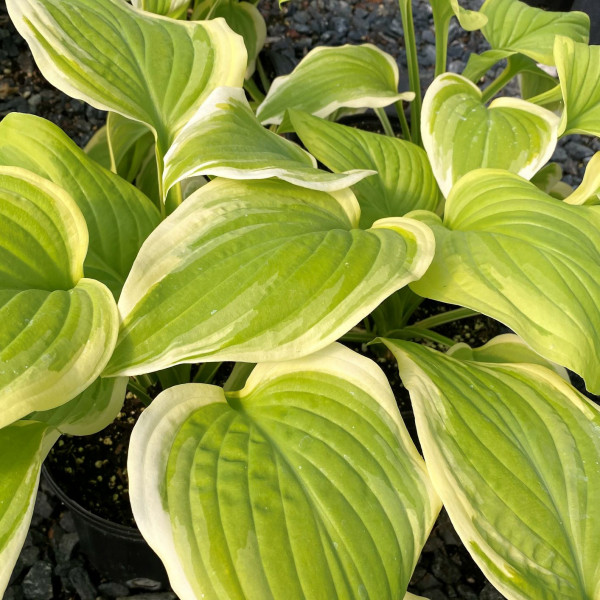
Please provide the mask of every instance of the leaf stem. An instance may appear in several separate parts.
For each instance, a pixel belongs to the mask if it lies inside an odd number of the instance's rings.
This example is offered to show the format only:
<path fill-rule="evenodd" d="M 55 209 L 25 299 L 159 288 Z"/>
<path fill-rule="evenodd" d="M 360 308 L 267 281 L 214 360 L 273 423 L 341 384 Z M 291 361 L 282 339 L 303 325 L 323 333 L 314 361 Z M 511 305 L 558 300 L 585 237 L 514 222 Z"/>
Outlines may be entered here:
<path fill-rule="evenodd" d="M 481 314 L 476 311 L 466 308 L 459 308 L 434 315 L 432 316 L 414 323 L 410 326 L 422 329 L 429 329 L 448 323 L 467 318 Z"/>
<path fill-rule="evenodd" d="M 256 68 L 258 72 L 261 83 L 266 94 L 268 93 L 271 85 L 271 82 L 268 77 L 265 70 L 261 60 L 260 61 L 260 56 L 257 56 L 256 61 Z"/>
<path fill-rule="evenodd" d="M 193 380 L 193 383 L 211 383 L 222 364 L 222 362 L 218 362 L 214 363 L 203 363 L 199 368 Z"/>
<path fill-rule="evenodd" d="M 482 92 L 482 102 L 486 103 L 490 100 L 508 84 L 515 74 L 514 70 L 509 62 L 497 78 L 490 83 Z"/>
<path fill-rule="evenodd" d="M 152 400 L 145 390 L 134 378 L 130 378 L 128 383 L 128 387 L 132 392 L 146 407 L 151 404 Z"/>
<path fill-rule="evenodd" d="M 395 137 L 395 132 L 394 134 L 393 128 L 389 119 L 384 109 L 382 108 L 375 108 L 374 110 L 380 121 L 384 130 L 385 134 L 391 137 Z"/>
<path fill-rule="evenodd" d="M 454 346 L 457 343 L 452 339 L 427 329 L 422 329 L 414 326 L 410 326 L 393 333 L 402 339 L 423 339 L 431 341 L 450 347 Z"/>
<path fill-rule="evenodd" d="M 415 97 L 411 105 L 411 129 L 412 139 L 416 144 L 421 145 L 420 134 L 420 125 L 421 105 L 422 101 L 417 50 L 411 0 L 399 0 L 399 5 L 403 27 L 405 35 L 405 46 L 407 59 L 410 88 L 415 93 Z"/>
<path fill-rule="evenodd" d="M 264 100 L 265 96 L 260 90 L 257 85 L 255 81 L 251 78 L 244 82 L 244 88 L 250 95 L 255 102 L 259 104 Z"/>
<path fill-rule="evenodd" d="M 403 138 L 407 141 L 411 142 L 412 138 L 409 126 L 406 117 L 404 110 L 403 101 L 399 100 L 395 103 L 395 107 L 397 112 L 401 127 Z"/>

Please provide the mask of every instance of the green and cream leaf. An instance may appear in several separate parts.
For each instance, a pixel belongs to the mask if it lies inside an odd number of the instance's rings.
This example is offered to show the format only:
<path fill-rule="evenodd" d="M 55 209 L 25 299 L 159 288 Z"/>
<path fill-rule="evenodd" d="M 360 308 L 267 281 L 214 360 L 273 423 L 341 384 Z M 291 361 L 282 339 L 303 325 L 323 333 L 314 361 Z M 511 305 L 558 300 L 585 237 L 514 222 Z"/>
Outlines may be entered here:
<path fill-rule="evenodd" d="M 378 219 L 395 216 L 402 216 L 411 211 L 419 209 L 435 211 L 442 198 L 426 154 L 421 148 L 407 141 L 364 131 L 331 122 L 297 111 L 290 111 L 290 118 L 296 132 L 306 147 L 317 159 L 335 172 L 359 169 L 374 170 L 377 174 L 366 178 L 352 186 L 361 208 L 360 227 L 367 228 Z"/>
<path fill-rule="evenodd" d="M 554 52 L 561 89 L 565 105 L 559 130 L 561 135 L 580 133 L 589 135 L 600 136 L 600 87 L 597 83 L 600 79 L 600 46 L 590 46 L 584 43 L 578 43 L 566 37 L 557 37 L 554 46 Z"/>
<path fill-rule="evenodd" d="M 493 317 L 506 324 L 539 354 L 580 374 L 592 392 L 600 391 L 600 374 L 596 360 L 600 352 L 600 206 L 572 206 L 547 195 L 526 180 L 505 171 L 481 169 L 464 176 L 454 187 L 447 201 L 444 222 L 426 219 L 436 236 L 436 255 L 426 275 L 410 287 L 421 296 L 468 307 Z M 423 218 L 417 214 L 408 214 L 416 218 Z"/>
<path fill-rule="evenodd" d="M 119 301 L 122 323 L 119 341 L 105 375 L 145 373 L 183 362 L 234 360 L 245 362 L 291 359 L 318 350 L 338 338 L 373 310 L 382 300 L 425 273 L 435 249 L 431 229 L 416 220 L 400 218 L 382 219 L 367 231 L 356 229 L 360 215 L 356 199 L 348 189 L 330 194 L 297 187 L 279 180 L 243 181 L 216 179 L 193 194 L 153 232 L 140 251 Z"/>
<path fill-rule="evenodd" d="M 4 597 L 12 573 L 28 531 L 35 503 L 42 463 L 59 434 L 46 424 L 32 421 L 21 421 L 0 429 L 0 597 Z"/>
<path fill-rule="evenodd" d="M 403 382 L 411 394 L 419 436 L 431 478 L 463 542 L 488 579 L 508 598 L 516 600 L 546 600 L 551 597 L 572 600 L 597 598 L 600 591 L 600 565 L 597 559 L 600 552 L 600 410 L 550 369 L 538 365 L 485 363 L 457 360 L 419 345 L 388 339 L 386 343 L 396 356 Z"/>
<path fill-rule="evenodd" d="M 579 11 L 561 12 L 552 12 L 529 6 L 518 0 L 486 0 L 481 9 L 481 13 L 487 16 L 488 21 L 481 31 L 494 50 L 499 50 L 522 53 L 536 61 L 548 65 L 554 65 L 553 47 L 556 36 L 565 36 L 576 42 L 587 44 L 589 38 L 590 20 L 587 14 Z"/>
<path fill-rule="evenodd" d="M 279 77 L 274 80 L 266 97 L 257 110 L 257 116 L 262 124 L 280 124 L 287 109 L 296 109 L 321 117 L 327 117 L 340 108 L 353 108 L 357 109 L 385 107 L 399 100 L 411 100 L 415 95 L 411 92 L 398 93 L 399 74 L 397 65 L 393 57 L 370 44 L 356 45 L 347 45 L 336 47 L 318 47 L 309 52 L 301 61 L 291 74 Z"/>
<path fill-rule="evenodd" d="M 162 393 L 142 415 L 134 430 L 129 455 L 130 491 L 135 518 L 146 539 L 165 562 L 174 590 L 183 600 L 231 598 L 352 598 L 357 593 L 380 600 L 403 598 L 414 567 L 440 506 L 430 487 L 425 468 L 399 416 L 392 390 L 378 365 L 336 343 L 302 360 L 257 365 L 241 392 L 226 392 L 212 385 L 189 384 L 173 387 Z"/>
<path fill-rule="evenodd" d="M 375 171 L 364 170 L 341 174 L 331 173 L 316 168 L 316 161 L 306 152 L 297 145 L 266 129 L 257 120 L 248 103 L 243 89 L 222 87 L 213 92 L 176 138 L 165 158 L 165 166 L 163 187 L 167 190 L 178 182 L 194 176 L 206 175 L 237 179 L 262 179 L 274 177 L 302 187 L 324 191 L 335 191 L 349 187 Z"/>
<path fill-rule="evenodd" d="M 30 115 L 11 113 L 0 124 L 0 164 L 27 169 L 61 187 L 61 196 L 70 195 L 85 218 L 85 224 L 79 223 L 81 241 L 65 239 L 65 248 L 82 248 L 89 231 L 89 242 L 83 268 L 85 276 L 99 280 L 109 287 L 117 298 L 142 243 L 160 221 L 159 213 L 146 197 L 132 186 L 100 166 L 75 145 L 57 126 L 43 119 Z M 47 233 L 32 230 L 26 239 L 18 238 L 19 247 L 30 253 L 38 244 L 48 247 L 44 239 Z M 57 281 L 45 284 L 35 275 L 31 287 L 41 287 L 45 289 L 68 288 L 82 275 L 79 271 L 61 284 Z M 50 274 L 51 270 L 40 256 L 36 256 L 34 262 L 38 271 Z M 22 275 L 27 271 L 21 262 L 13 268 Z M 82 257 L 78 255 L 72 259 L 78 264 Z M 33 184 L 41 190 L 41 185 L 37 179 Z M 6 227 L 15 227 L 6 221 Z M 66 205 L 64 200 L 58 206 Z"/>
<path fill-rule="evenodd" d="M 559 118 L 551 111 L 517 98 L 497 98 L 487 108 L 482 101 L 482 93 L 471 81 L 457 74 L 447 73 L 437 77 L 424 97 L 421 129 L 423 142 L 439 185 L 445 197 L 459 178 L 477 168 L 499 168 L 508 170 L 529 179 L 550 159 L 556 146 Z"/>

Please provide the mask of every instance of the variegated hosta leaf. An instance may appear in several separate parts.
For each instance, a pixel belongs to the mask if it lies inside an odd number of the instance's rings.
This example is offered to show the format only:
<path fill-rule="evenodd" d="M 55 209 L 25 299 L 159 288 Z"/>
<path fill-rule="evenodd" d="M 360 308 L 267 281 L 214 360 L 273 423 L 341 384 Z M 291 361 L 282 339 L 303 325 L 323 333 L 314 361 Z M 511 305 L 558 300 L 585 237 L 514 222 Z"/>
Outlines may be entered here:
<path fill-rule="evenodd" d="M 414 96 L 413 92 L 398 93 L 399 74 L 397 65 L 393 57 L 370 44 L 362 45 L 346 45 L 339 47 L 318 47 L 308 53 L 290 75 L 278 77 L 273 82 L 267 96 L 257 111 L 257 117 L 264 124 L 280 124 L 287 109 L 298 109 L 322 117 L 326 117 L 342 107 L 354 108 L 383 107 L 393 103 L 398 100 L 411 100 Z"/>
<path fill-rule="evenodd" d="M 46 290 L 71 289 L 83 275 L 83 263 L 88 243 L 88 232 L 81 212 L 73 200 L 63 189 L 25 169 L 14 167 L 0 167 L 0 290 L 25 290 L 31 288 Z"/>
<path fill-rule="evenodd" d="M 543 192 L 550 193 L 561 180 L 563 176 L 563 171 L 561 166 L 557 163 L 549 163 L 533 176 L 530 181 Z"/>
<path fill-rule="evenodd" d="M 100 431 L 113 422 L 123 405 L 128 381 L 128 377 L 104 378 L 99 377 L 86 389 L 77 396 L 65 404 L 51 410 L 34 412 L 27 418 L 50 424 L 63 434 L 82 436 L 91 435 Z"/>
<path fill-rule="evenodd" d="M 284 360 L 308 354 L 332 342 L 372 311 L 384 298 L 424 274 L 433 254 L 433 237 L 428 227 L 412 219 L 392 218 L 378 221 L 367 231 L 355 229 L 360 216 L 356 199 L 349 190 L 330 194 L 302 188 L 278 180 L 242 181 L 216 179 L 196 192 L 155 230 L 142 248 L 124 288 L 118 307 L 123 318 L 119 341 L 105 375 L 134 374 L 157 370 L 181 362 L 236 360 L 244 362 Z"/>
<path fill-rule="evenodd" d="M 263 127 L 256 118 L 249 106 L 243 89 L 223 87 L 214 91 L 177 137 L 165 158 L 164 188 L 168 190 L 177 182 L 196 175 L 210 175 L 236 179 L 262 179 L 275 177 L 299 186 L 324 191 L 334 191 L 348 187 L 375 171 L 359 171 L 346 174 L 336 174 L 317 169 L 315 160 L 300 147 Z"/>
<path fill-rule="evenodd" d="M 470 31 L 481 29 L 487 22 L 487 17 L 483 14 L 477 11 L 464 9 L 460 4 L 458 0 L 431 0 L 431 4 L 434 12 L 444 17 L 443 19 L 448 23 L 452 15 L 456 16 L 463 29 Z"/>
<path fill-rule="evenodd" d="M 479 348 L 471 348 L 467 343 L 459 343 L 453 346 L 447 351 L 447 355 L 460 360 L 474 361 L 488 363 L 529 363 L 543 366 L 553 370 L 566 381 L 571 382 L 565 368 L 545 359 L 532 349 L 518 336 L 514 334 L 503 334 L 495 337 Z"/>
<path fill-rule="evenodd" d="M 109 170 L 111 169 L 111 158 L 107 135 L 107 126 L 105 124 L 96 131 L 83 149 L 87 156 L 103 167 Z"/>
<path fill-rule="evenodd" d="M 152 13 L 177 18 L 186 12 L 192 0 L 131 0 L 132 4 L 137 8 Z"/>
<path fill-rule="evenodd" d="M 361 208 L 360 227 L 368 227 L 377 219 L 403 215 L 412 210 L 421 209 L 435 211 L 441 196 L 426 154 L 419 146 L 403 140 L 364 131 L 334 123 L 296 111 L 290 111 L 290 117 L 296 132 L 310 152 L 320 161 L 335 172 L 340 172 L 355 169 L 371 169 L 378 173 L 355 184 L 353 188 Z"/>
<path fill-rule="evenodd" d="M 0 429 L 0 597 L 3 597 L 14 567 L 26 537 L 34 507 L 42 463 L 47 453 L 58 438 L 58 433 L 46 424 L 32 421 L 21 421 Z"/>
<path fill-rule="evenodd" d="M 234 0 L 205 0 L 198 4 L 193 13 L 193 20 L 210 19 L 222 17 L 226 20 L 231 29 L 243 37 L 248 54 L 248 65 L 245 76 L 247 80 L 254 73 L 256 60 L 265 43 L 267 31 L 265 20 L 255 5 L 250 2 Z"/>
<path fill-rule="evenodd" d="M 427 218 L 436 236 L 436 255 L 428 273 L 410 286 L 419 295 L 471 308 L 491 316 L 505 323 L 539 354 L 582 375 L 589 389 L 595 393 L 600 392 L 600 371 L 597 366 L 600 348 L 600 206 L 572 206 L 552 198 L 518 176 L 500 170 L 480 170 L 468 174 L 455 185 L 447 201 L 444 222 L 437 225 Z"/>
<path fill-rule="evenodd" d="M 115 344 L 118 330 L 118 312 L 113 298 L 107 287 L 95 280 L 81 279 L 83 262 L 87 247 L 87 231 L 83 216 L 70 196 L 55 184 L 21 168 L 0 166 L 0 324 L 0 428 L 36 410 L 43 410 L 63 404 L 88 387 L 104 368 Z"/>
<path fill-rule="evenodd" d="M 160 221 L 160 214 L 144 195 L 118 177 L 99 166 L 72 142 L 58 127 L 46 120 L 30 115 L 11 113 L 0 124 L 0 164 L 25 168 L 57 184 L 70 195 L 85 218 L 85 223 L 79 225 L 81 236 L 86 237 L 85 224 L 90 234 L 84 265 L 85 276 L 99 280 L 109 287 L 117 298 L 143 241 Z M 43 286 L 38 275 L 49 277 L 52 272 L 36 253 L 35 258 L 27 258 L 35 272 L 30 287 L 49 289 L 68 288 L 82 275 L 79 271 L 62 284 L 52 280 Z M 41 233 L 36 230 L 30 232 L 27 239 L 12 234 L 21 251 L 29 254 L 36 245 L 49 249 L 42 235 L 48 236 L 48 232 Z M 83 248 L 83 244 L 70 239 L 64 241 L 67 249 Z M 21 280 L 27 269 L 21 263 L 13 268 Z M 30 220 L 32 226 L 45 228 L 41 222 Z M 81 255 L 72 259 L 79 265 Z"/>
<path fill-rule="evenodd" d="M 597 152 L 591 159 L 587 165 L 583 180 L 578 188 L 565 199 L 566 203 L 575 205 L 592 204 L 600 204 L 600 152 Z"/>
<path fill-rule="evenodd" d="M 246 68 L 246 51 L 241 37 L 231 31 L 223 19 L 193 23 L 167 19 L 137 10 L 121 0 L 8 0 L 7 5 L 12 21 L 29 44 L 40 70 L 51 83 L 69 95 L 84 100 L 99 109 L 115 111 L 131 119 L 145 123 L 156 131 L 160 154 L 164 154 L 177 131 L 183 126 L 213 89 L 221 85 L 241 86 Z"/>
<path fill-rule="evenodd" d="M 519 52 L 543 64 L 554 65 L 553 49 L 555 36 L 566 36 L 577 42 L 587 43 L 589 38 L 590 22 L 588 15 L 579 11 L 563 12 L 551 12 L 529 6 L 518 0 L 486 0 L 480 11 L 488 18 L 488 22 L 482 29 L 483 34 L 491 45 L 492 49 Z"/>
<path fill-rule="evenodd" d="M 600 78 L 600 46 L 590 46 L 584 43 L 577 43 L 567 37 L 557 37 L 554 46 L 554 52 L 561 89 L 565 104 L 565 108 L 561 120 L 560 131 L 561 135 L 579 133 L 600 136 L 600 86 L 598 82 Z"/>
<path fill-rule="evenodd" d="M 386 343 L 397 357 L 402 380 L 411 393 L 419 436 L 432 480 L 463 542 L 490 581 L 510 600 L 591 600 L 600 597 L 600 410 L 553 372 L 541 366 L 521 364 L 486 364 L 456 360 L 415 344 L 390 340 Z"/>
<path fill-rule="evenodd" d="M 107 119 L 107 136 L 111 165 L 111 170 L 130 182 L 134 182 L 149 154 L 151 154 L 154 161 L 154 149 L 155 141 L 152 133 L 147 126 L 138 121 L 134 121 L 114 112 L 109 112 Z"/>
<path fill-rule="evenodd" d="M 301 360 L 257 365 L 240 392 L 226 392 L 215 386 L 196 384 L 179 385 L 162 393 L 142 415 L 133 432 L 129 455 L 130 491 L 134 515 L 142 533 L 166 565 L 173 588 L 183 600 L 230 598 L 240 600 L 307 598 L 372 598 L 390 600 L 402 598 L 422 547 L 440 507 L 437 498 L 431 490 L 425 468 L 399 416 L 392 391 L 382 371 L 373 362 L 337 344 Z"/>
<path fill-rule="evenodd" d="M 520 99 L 503 97 L 495 100 L 487 107 L 483 104 L 481 91 L 472 82 L 457 74 L 447 73 L 437 77 L 424 97 L 421 129 L 423 142 L 439 185 L 446 197 L 455 182 L 466 173 L 481 167 L 500 168 L 509 170 L 529 179 L 550 159 L 556 146 L 559 118 L 553 113 L 543 108 Z"/>
<path fill-rule="evenodd" d="M 0 332 L 0 427 L 12 422 L 34 411 L 46 410 L 62 405 L 82 392 L 99 376 L 112 353 L 118 334 L 118 313 L 111 293 L 104 285 L 94 280 L 81 279 L 74 288 L 67 291 L 59 290 L 51 292 L 35 289 L 24 290 L 0 289 L 0 321 L 3 325 Z"/>

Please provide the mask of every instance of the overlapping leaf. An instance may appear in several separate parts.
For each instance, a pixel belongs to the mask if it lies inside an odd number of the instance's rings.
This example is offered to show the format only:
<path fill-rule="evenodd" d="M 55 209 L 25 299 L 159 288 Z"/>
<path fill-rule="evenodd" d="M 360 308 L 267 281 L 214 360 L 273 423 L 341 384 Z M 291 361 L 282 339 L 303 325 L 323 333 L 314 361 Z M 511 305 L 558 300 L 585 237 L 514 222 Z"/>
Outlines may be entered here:
<path fill-rule="evenodd" d="M 444 222 L 424 214 L 436 237 L 436 256 L 426 275 L 410 287 L 423 296 L 468 307 L 489 315 L 505 323 L 518 334 L 539 354 L 582 375 L 591 391 L 600 391 L 600 373 L 597 360 L 600 351 L 600 206 L 572 206 L 552 198 L 518 176 L 500 170 L 480 170 L 467 175 L 456 184 L 447 201 Z"/>
<path fill-rule="evenodd" d="M 224 18 L 231 29 L 243 37 L 248 54 L 248 65 L 245 76 L 249 78 L 254 73 L 256 60 L 265 43 L 267 31 L 265 21 L 257 7 L 251 2 L 232 0 L 205 0 L 197 5 L 193 14 L 193 19 L 212 19 L 220 17 Z"/>
<path fill-rule="evenodd" d="M 486 0 L 481 9 L 481 13 L 487 16 L 488 23 L 482 28 L 482 32 L 494 50 L 502 50 L 522 53 L 538 62 L 548 65 L 554 65 L 553 49 L 555 36 L 566 36 L 577 42 L 588 43 L 590 22 L 587 14 L 578 11 L 564 12 L 551 12 L 529 6 L 518 0 Z"/>
<path fill-rule="evenodd" d="M 1 167 L 0 172 L 0 296 L 0 365 L 0 427 L 11 423 L 35 410 L 45 410 L 65 403 L 89 386 L 104 368 L 116 341 L 118 318 L 115 302 L 108 288 L 95 280 L 81 279 L 87 246 L 87 232 L 83 216 L 72 199 L 54 184 L 30 172 L 14 167 Z"/>
<path fill-rule="evenodd" d="M 98 165 L 82 151 L 55 125 L 36 116 L 14 113 L 7 116 L 0 125 L 0 164 L 25 168 L 59 185 L 73 198 L 84 217 L 89 233 L 89 244 L 84 264 L 84 275 L 104 282 L 117 298 L 134 260 L 143 242 L 160 220 L 159 214 L 146 197 L 121 179 Z M 53 280 L 50 286 L 40 284 L 40 273 L 52 273 L 44 262 L 36 262 L 37 269 L 31 287 L 41 287 L 45 289 L 68 288 L 81 276 L 81 272 L 61 284 Z M 32 231 L 28 242 L 19 238 L 20 249 L 27 252 L 33 243 L 44 247 L 44 233 Z M 25 267 L 21 264 L 14 267 L 21 279 Z M 83 245 L 69 239 L 67 247 L 77 248 Z M 83 235 L 87 236 L 86 227 L 84 223 L 80 228 Z M 79 264 L 81 256 L 74 261 Z"/>
<path fill-rule="evenodd" d="M 600 136 L 600 87 L 598 83 L 600 76 L 600 46 L 590 46 L 584 43 L 577 43 L 567 37 L 557 37 L 554 46 L 554 52 L 565 108 L 561 119 L 560 131 L 562 135 L 578 133 Z"/>
<path fill-rule="evenodd" d="M 35 502 L 41 466 L 46 454 L 59 436 L 47 424 L 31 421 L 20 421 L 0 429 L 0 597 L 4 597 L 4 594 L 28 530 Z"/>
<path fill-rule="evenodd" d="M 356 199 L 347 189 L 334 195 L 302 188 L 278 180 L 239 181 L 216 179 L 196 192 L 155 230 L 139 253 L 118 304 L 123 320 L 119 340 L 106 374 L 133 374 L 156 370 L 181 362 L 236 360 L 247 362 L 286 359 L 304 355 L 330 344 L 375 308 L 385 297 L 424 274 L 433 253 L 433 237 L 428 227 L 412 219 L 394 218 L 380 220 L 368 231 L 355 229 L 360 216 Z"/>
<path fill-rule="evenodd" d="M 391 600 L 402 598 L 422 547 L 439 509 L 438 499 L 432 494 L 423 464 L 400 419 L 392 391 L 382 371 L 372 362 L 336 344 L 306 358 L 288 362 L 257 365 L 243 390 L 225 393 L 215 386 L 190 384 L 170 388 L 155 400 L 139 420 L 134 431 L 129 456 L 130 489 L 134 514 L 143 534 L 165 563 L 174 589 L 183 600 L 231 598 L 241 600 L 308 598 L 373 598 Z"/>
<path fill-rule="evenodd" d="M 62 433 L 71 435 L 84 436 L 91 435 L 100 431 L 112 423 L 123 406 L 128 379 L 127 377 L 117 377 L 115 378 L 99 378 L 80 394 L 65 404 L 51 410 L 34 412 L 27 418 L 49 424 Z"/>
<path fill-rule="evenodd" d="M 132 0 L 132 5 L 139 9 L 153 13 L 176 18 L 182 15 L 187 9 L 190 4 L 190 0 Z"/>
<path fill-rule="evenodd" d="M 119 0 L 8 0 L 7 5 L 12 21 L 28 43 L 43 74 L 52 84 L 71 96 L 84 100 L 97 108 L 115 111 L 131 119 L 145 123 L 155 130 L 160 154 L 166 152 L 175 133 L 183 126 L 213 89 L 221 85 L 242 86 L 247 58 L 242 38 L 232 32 L 223 19 L 194 23 L 167 19 L 142 12 Z"/>
<path fill-rule="evenodd" d="M 566 203 L 575 205 L 592 204 L 600 204 L 600 152 L 597 152 L 590 160 L 587 164 L 583 179 L 579 187 L 565 198 Z"/>
<path fill-rule="evenodd" d="M 355 169 L 370 169 L 377 172 L 354 185 L 353 189 L 361 208 L 361 227 L 368 227 L 377 219 L 395 216 L 401 216 L 415 209 L 435 210 L 441 197 L 426 154 L 420 147 L 399 139 L 367 132 L 337 124 L 296 111 L 291 111 L 290 117 L 296 132 L 310 152 L 320 161 L 335 172 L 340 172 Z"/>
<path fill-rule="evenodd" d="M 399 71 L 395 60 L 388 54 L 369 44 L 359 45 L 347 45 L 336 47 L 318 47 L 308 53 L 290 75 L 278 77 L 273 82 L 267 96 L 257 110 L 257 116 L 263 124 L 280 124 L 287 109 L 298 109 L 322 117 L 326 117 L 342 107 L 356 108 L 383 107 L 402 99 L 408 100 L 413 98 L 414 94 L 410 92 L 398 94 Z"/>
<path fill-rule="evenodd" d="M 424 100 L 421 127 L 423 142 L 442 193 L 447 196 L 454 183 L 462 176 L 472 170 L 483 167 L 507 169 L 529 179 L 550 159 L 556 145 L 559 119 L 555 114 L 541 107 L 517 98 L 497 98 L 486 108 L 481 99 L 481 92 L 472 82 L 459 75 L 447 73 L 438 77 L 428 90 Z"/>
<path fill-rule="evenodd" d="M 490 581 L 508 598 L 516 600 L 577 600 L 598 598 L 600 590 L 600 410 L 554 372 L 541 366 L 526 364 L 488 364 L 456 360 L 412 343 L 387 340 L 387 344 L 397 357 L 402 380 L 411 393 L 419 436 L 432 480 L 463 542 Z"/>
<path fill-rule="evenodd" d="M 336 174 L 317 169 L 315 160 L 297 145 L 264 128 L 258 121 L 249 106 L 242 89 L 222 87 L 214 91 L 177 137 L 165 158 L 164 188 L 169 190 L 176 182 L 198 175 L 210 175 L 236 179 L 261 179 L 274 177 L 304 187 L 326 191 L 333 191 L 349 187 L 374 171 L 360 171 L 344 174 Z"/>

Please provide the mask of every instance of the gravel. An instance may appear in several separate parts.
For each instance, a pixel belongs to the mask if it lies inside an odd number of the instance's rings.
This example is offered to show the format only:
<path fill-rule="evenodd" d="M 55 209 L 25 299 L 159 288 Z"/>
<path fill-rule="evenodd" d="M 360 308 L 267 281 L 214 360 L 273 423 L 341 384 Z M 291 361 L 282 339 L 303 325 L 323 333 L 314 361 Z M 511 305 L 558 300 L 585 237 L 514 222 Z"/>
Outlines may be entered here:
<path fill-rule="evenodd" d="M 114 582 L 103 580 L 88 563 L 79 550 L 79 540 L 72 517 L 42 483 L 38 496 L 31 527 L 3 600 L 129 599 L 146 600 L 175 600 L 175 595 L 169 590 L 160 589 L 154 582 Z M 403 45 L 403 31 L 396 0 L 295 0 L 280 9 L 277 1 L 262 1 L 260 7 L 268 23 L 267 56 L 279 74 L 287 73 L 314 46 L 371 42 L 394 56 L 401 70 L 401 89 L 408 89 L 405 51 Z M 105 113 L 63 95 L 46 82 L 37 71 L 25 42 L 16 34 L 8 19 L 4 2 L 0 0 L 0 118 L 15 110 L 42 116 L 61 126 L 78 144 L 84 145 L 105 120 Z M 499 600 L 503 598 L 483 577 L 460 542 L 444 511 L 440 517 L 425 547 L 412 579 L 410 590 L 432 600 Z M 559 143 L 553 158 L 564 167 L 566 183 L 576 185 L 581 179 L 585 166 L 594 152 L 600 151 L 600 143 L 584 136 L 570 136 Z M 433 80 L 435 52 L 431 10 L 425 0 L 413 0 L 416 34 L 424 88 Z M 450 29 L 448 60 L 449 71 L 461 72 L 470 53 L 487 49 L 487 43 L 480 33 L 465 33 L 454 22 Z M 483 0 L 464 0 L 463 6 L 478 9 Z M 494 76 L 502 69 L 501 65 L 495 69 Z"/>

